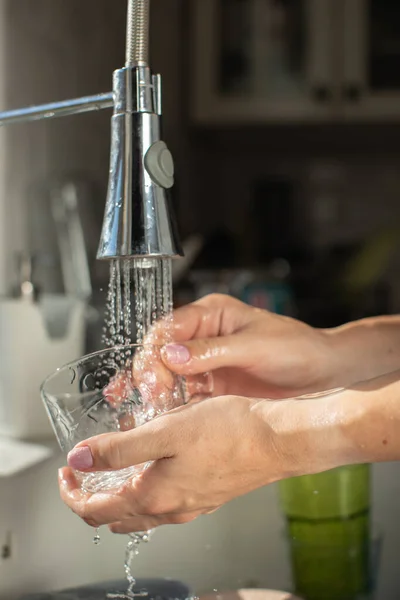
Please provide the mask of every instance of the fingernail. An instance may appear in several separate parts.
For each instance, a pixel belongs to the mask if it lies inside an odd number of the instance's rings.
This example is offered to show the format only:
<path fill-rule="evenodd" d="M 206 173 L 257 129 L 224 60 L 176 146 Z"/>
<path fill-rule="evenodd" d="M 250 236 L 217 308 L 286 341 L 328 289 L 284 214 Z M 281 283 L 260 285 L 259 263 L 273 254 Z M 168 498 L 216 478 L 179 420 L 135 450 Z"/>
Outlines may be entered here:
<path fill-rule="evenodd" d="M 163 347 L 163 352 L 167 361 L 172 364 L 185 364 L 190 360 L 191 356 L 189 351 L 186 346 L 174 344 L 170 344 Z"/>
<path fill-rule="evenodd" d="M 90 449 L 87 445 L 83 447 L 75 448 L 69 453 L 67 458 L 69 466 L 74 469 L 79 470 L 84 470 L 88 469 L 92 467 L 94 463 L 92 454 Z"/>

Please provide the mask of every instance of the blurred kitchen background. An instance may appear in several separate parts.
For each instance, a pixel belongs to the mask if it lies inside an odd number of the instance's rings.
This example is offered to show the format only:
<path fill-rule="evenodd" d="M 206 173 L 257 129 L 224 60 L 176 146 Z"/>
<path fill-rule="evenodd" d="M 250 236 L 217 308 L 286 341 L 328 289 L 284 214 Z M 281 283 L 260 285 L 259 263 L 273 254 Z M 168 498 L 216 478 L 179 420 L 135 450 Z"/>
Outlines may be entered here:
<path fill-rule="evenodd" d="M 177 273 L 175 296 L 177 306 L 213 291 L 233 294 L 247 302 L 299 318 L 319 327 L 335 326 L 353 318 L 400 311 L 400 3 L 395 0 L 152 0 L 151 35 L 151 67 L 163 75 L 164 135 L 176 160 L 174 199 L 180 230 L 192 260 L 189 271 Z M 109 166 L 110 110 L 52 121 L 0 129 L 0 295 L 7 296 L 31 279 L 38 290 L 48 294 L 70 293 L 86 303 L 84 351 L 99 348 L 109 269 L 95 260 L 105 201 Z M 111 72 L 124 63 L 126 0 L 2 0 L 0 4 L 0 110 L 111 91 Z M 60 503 L 55 469 L 64 462 L 54 448 L 54 456 L 37 465 L 10 473 L 0 463 L 0 598 L 10 600 L 20 594 L 122 576 L 124 539 L 102 533 L 104 543 L 94 548 L 91 532 Z M 136 560 L 137 575 L 173 576 L 194 586 L 198 592 L 247 586 L 288 589 L 291 567 L 274 485 L 234 502 L 216 514 L 189 525 L 160 530 Z M 400 588 L 397 553 L 400 536 L 400 464 L 374 468 L 374 517 L 384 536 L 378 600 L 399 600 Z M 26 345 L 24 326 L 2 320 L 0 333 L 2 362 L 22 379 L 31 359 L 17 348 Z M 37 351 L 38 370 L 52 371 L 48 360 Z M 26 416 L 33 409 L 15 400 L 16 412 Z M 31 400 L 40 404 L 36 383 L 31 390 Z M 0 443 L 2 462 L 9 460 Z"/>

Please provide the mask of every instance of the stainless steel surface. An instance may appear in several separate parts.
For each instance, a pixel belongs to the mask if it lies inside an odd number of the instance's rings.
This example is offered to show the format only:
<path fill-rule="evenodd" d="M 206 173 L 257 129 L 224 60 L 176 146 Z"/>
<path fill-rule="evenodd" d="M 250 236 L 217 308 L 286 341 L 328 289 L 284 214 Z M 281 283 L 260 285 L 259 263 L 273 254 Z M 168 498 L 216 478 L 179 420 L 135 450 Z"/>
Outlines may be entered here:
<path fill-rule="evenodd" d="M 126 67 L 141 66 L 146 66 L 148 62 L 149 30 L 149 9 L 150 0 L 128 0 L 127 29 L 126 58 Z"/>
<path fill-rule="evenodd" d="M 46 104 L 5 111 L 0 113 L 0 126 L 61 117 L 113 107 L 114 101 L 112 92 Z M 126 67 L 146 66 L 148 62 L 149 18 L 149 10 L 150 0 L 128 0 L 127 29 L 126 56 Z"/>
<path fill-rule="evenodd" d="M 155 106 L 161 101 L 158 97 L 158 88 L 153 86 L 153 79 L 149 67 L 134 67 L 136 68 L 125 67 L 114 72 L 113 79 L 114 114 L 145 112 L 150 113 L 155 112 Z"/>
<path fill-rule="evenodd" d="M 172 156 L 161 138 L 161 79 L 159 75 L 153 76 L 148 65 L 149 0 L 128 0 L 126 68 L 115 71 L 113 80 L 114 108 L 111 136 L 110 177 L 103 225 L 97 258 L 104 259 L 131 257 L 174 257 L 182 254 L 169 196 L 169 191 L 174 182 L 174 169 Z"/>
<path fill-rule="evenodd" d="M 162 115 L 162 82 L 160 73 L 152 76 L 153 84 L 153 95 L 155 104 L 154 109 L 156 113 L 160 116 Z"/>
<path fill-rule="evenodd" d="M 73 99 L 36 106 L 28 107 L 2 112 L 0 114 L 0 126 L 55 118 L 73 115 L 98 110 L 100 110 L 113 107 L 114 102 L 112 92 L 92 96 L 88 96 L 77 99 Z"/>
<path fill-rule="evenodd" d="M 153 79 L 149 67 L 137 67 L 118 70 L 114 74 L 114 94 L 115 100 L 114 115 L 112 119 L 112 131 L 109 186 L 102 232 L 97 258 L 106 259 L 137 256 L 178 256 L 182 253 L 170 204 L 169 189 L 173 184 L 173 167 L 169 152 L 165 145 L 161 140 L 161 121 L 159 113 L 161 108 L 160 85 L 153 87 Z"/>
<path fill-rule="evenodd" d="M 161 118 L 162 108 L 160 75 L 152 75 L 148 65 L 149 0 L 128 0 L 126 55 L 126 66 L 114 73 L 112 93 L 26 108 L 0 113 L 0 125 L 46 119 L 75 114 L 114 106 L 114 114 L 112 118 L 111 140 L 110 175 L 104 219 L 97 257 L 101 259 L 154 256 L 172 257 L 182 255 L 175 222 L 170 203 L 169 191 L 174 182 L 174 168 L 172 156 L 161 138 Z"/>

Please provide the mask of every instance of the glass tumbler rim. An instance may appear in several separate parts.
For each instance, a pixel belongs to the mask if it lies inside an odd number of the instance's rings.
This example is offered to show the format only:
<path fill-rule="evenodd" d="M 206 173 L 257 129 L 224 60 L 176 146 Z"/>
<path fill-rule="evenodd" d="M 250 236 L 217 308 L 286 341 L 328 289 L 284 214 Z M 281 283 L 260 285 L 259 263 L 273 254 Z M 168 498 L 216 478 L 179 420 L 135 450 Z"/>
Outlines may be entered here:
<path fill-rule="evenodd" d="M 142 348 L 148 347 L 152 348 L 156 347 L 161 348 L 167 344 L 161 343 L 145 342 L 147 343 L 141 343 L 123 344 L 112 346 L 86 354 L 67 363 L 59 367 L 44 379 L 40 387 L 40 391 L 42 398 L 46 393 L 46 386 L 60 373 L 74 367 L 80 361 L 92 360 L 105 354 L 106 353 L 113 351 Z"/>

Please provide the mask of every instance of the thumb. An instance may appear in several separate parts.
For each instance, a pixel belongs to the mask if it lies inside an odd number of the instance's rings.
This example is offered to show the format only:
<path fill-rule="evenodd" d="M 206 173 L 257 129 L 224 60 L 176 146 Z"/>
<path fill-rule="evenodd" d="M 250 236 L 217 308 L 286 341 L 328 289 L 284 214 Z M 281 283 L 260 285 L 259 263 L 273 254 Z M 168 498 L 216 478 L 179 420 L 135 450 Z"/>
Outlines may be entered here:
<path fill-rule="evenodd" d="M 240 336 L 233 334 L 233 335 L 202 339 L 197 339 L 186 342 L 182 344 L 169 344 L 163 347 L 161 351 L 161 357 L 164 363 L 173 371 L 182 375 L 194 375 L 218 369 L 224 367 L 243 367 L 247 365 L 246 353 L 244 349 L 244 341 Z"/>
<path fill-rule="evenodd" d="M 176 428 L 171 415 L 165 415 L 127 432 L 108 433 L 93 437 L 79 443 L 68 455 L 68 465 L 75 470 L 87 472 L 117 470 L 165 458 L 170 458 L 175 455 L 179 438 L 180 418 Z"/>

